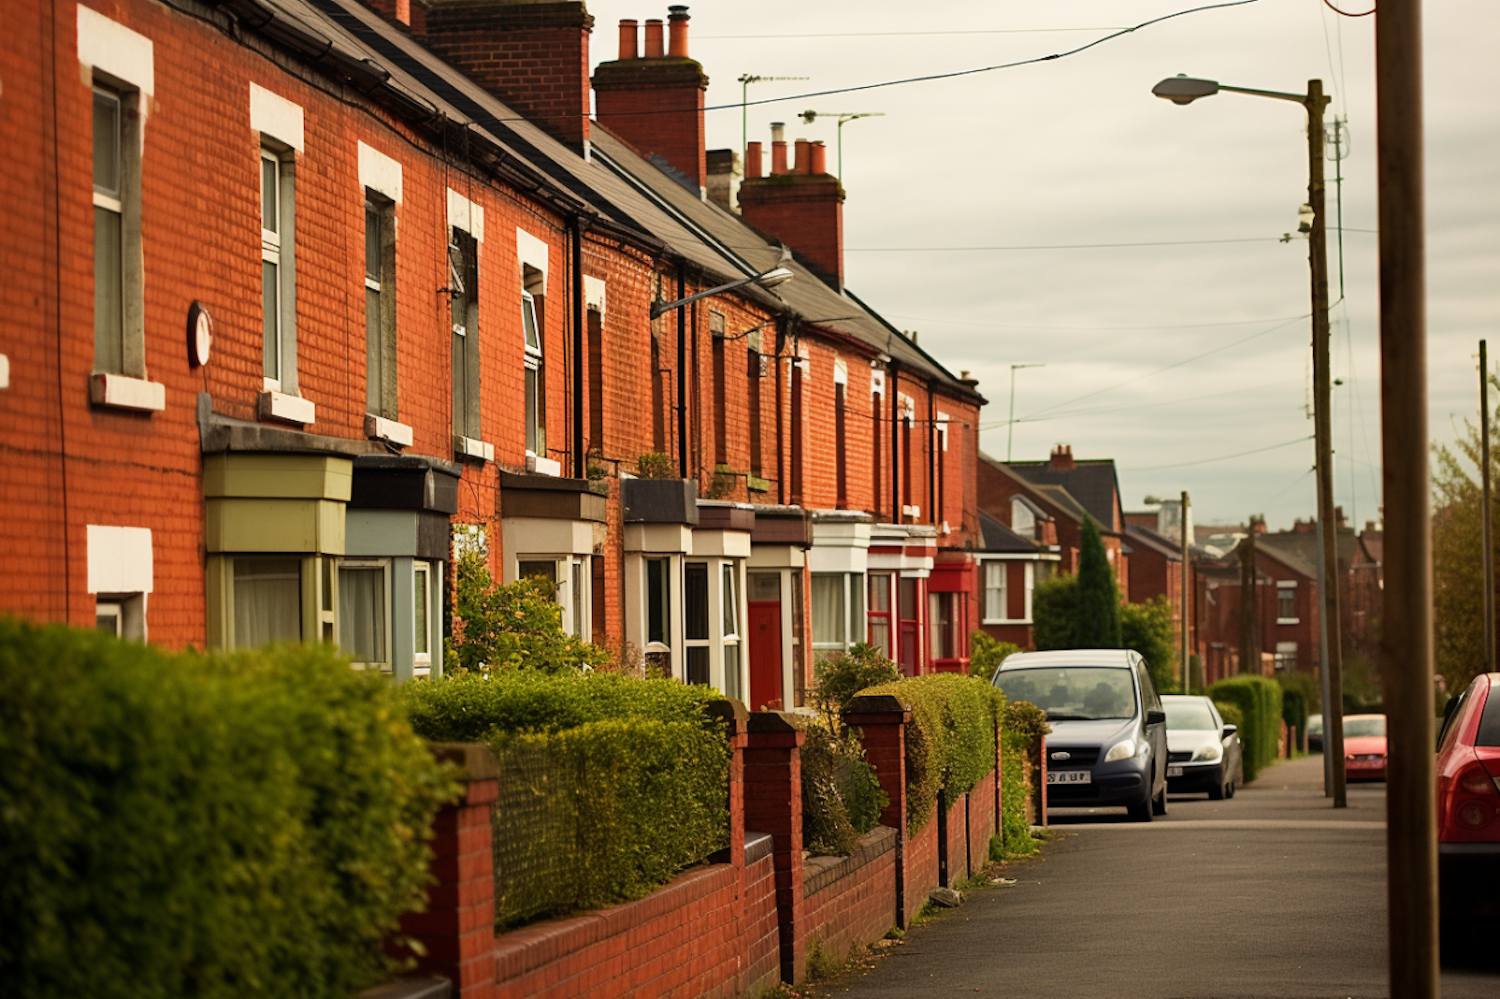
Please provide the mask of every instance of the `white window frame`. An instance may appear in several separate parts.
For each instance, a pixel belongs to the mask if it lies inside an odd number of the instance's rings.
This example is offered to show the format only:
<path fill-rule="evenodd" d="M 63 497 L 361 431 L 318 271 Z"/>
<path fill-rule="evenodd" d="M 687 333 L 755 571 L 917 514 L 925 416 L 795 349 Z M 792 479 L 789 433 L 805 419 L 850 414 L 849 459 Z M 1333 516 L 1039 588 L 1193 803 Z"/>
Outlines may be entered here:
<path fill-rule="evenodd" d="M 95 327 L 94 372 L 128 374 L 127 343 L 129 336 L 127 312 L 127 301 L 136 289 L 132 289 L 126 275 L 129 235 L 125 214 L 127 161 L 140 155 L 138 151 L 127 148 L 128 130 L 126 123 L 128 91 L 95 81 L 92 87 L 92 99 L 95 104 L 102 98 L 114 106 L 114 143 L 118 154 L 112 168 L 116 187 L 101 187 L 96 181 L 92 189 L 92 204 L 96 210 L 94 275 L 96 288 L 95 301 Z M 106 268 L 113 272 L 112 278 L 119 288 L 118 313 L 109 321 L 109 330 L 102 330 L 99 296 L 100 276 Z M 114 215 L 119 234 L 110 247 L 115 255 L 113 261 L 103 262 L 98 259 L 98 210 Z M 111 349 L 118 352 L 118 359 L 101 360 L 99 342 L 102 337 L 112 340 Z M 98 161 L 99 151 L 94 149 L 94 159 Z M 98 130 L 97 119 L 92 126 Z M 97 108 L 91 112 L 97 117 Z"/>
<path fill-rule="evenodd" d="M 986 560 L 982 562 L 984 573 L 982 592 L 983 602 L 983 610 L 982 623 L 1005 623 L 1008 618 L 1008 587 L 1009 563 L 1001 560 Z M 998 591 L 998 614 L 991 613 L 991 594 Z M 999 586 L 992 585 L 992 575 L 999 575 Z"/>
<path fill-rule="evenodd" d="M 1277 615 L 1276 624 L 1281 625 L 1296 625 L 1300 623 L 1300 615 L 1295 614 L 1285 616 L 1281 613 L 1283 599 L 1289 599 L 1294 613 L 1296 608 L 1297 581 L 1277 581 L 1276 585 L 1277 591 Z"/>
<path fill-rule="evenodd" d="M 113 618 L 113 632 L 107 632 L 118 638 L 123 637 L 124 606 L 122 600 L 98 598 L 96 602 L 96 630 L 105 631 L 98 627 L 100 618 Z"/>
<path fill-rule="evenodd" d="M 1297 668 L 1299 648 L 1297 641 L 1277 642 L 1273 658 L 1273 668 L 1279 671 L 1284 670 L 1293 671 Z"/>
<path fill-rule="evenodd" d="M 293 231 L 290 224 L 293 207 L 286 194 L 292 180 L 285 155 L 263 140 L 260 150 L 261 226 L 261 261 L 274 265 L 273 314 L 269 317 L 263 316 L 263 350 L 267 361 L 274 355 L 274 375 L 263 374 L 264 391 L 293 393 L 295 380 L 288 368 L 288 341 L 294 322 L 287 321 L 295 315 L 295 294 L 293 281 L 289 280 L 288 265 L 293 254 Z M 276 231 L 265 228 L 267 185 L 265 169 L 268 164 L 272 166 L 276 204 L 275 209 Z M 263 269 L 263 286 L 262 303 L 266 300 Z"/>
<path fill-rule="evenodd" d="M 521 294 L 521 313 L 524 348 L 524 361 L 525 379 L 535 381 L 526 399 L 524 412 L 527 457 L 534 459 L 546 457 L 545 420 L 545 366 L 544 345 L 533 293 L 523 287 Z"/>
<path fill-rule="evenodd" d="M 928 645 L 930 661 L 964 658 L 964 645 L 957 633 L 960 618 L 957 605 L 959 594 L 949 591 L 935 591 L 928 589 Z M 949 610 L 946 634 L 942 628 L 942 615 L 939 611 L 945 603 Z M 939 655 L 938 646 L 940 638 L 947 647 Z"/>
<path fill-rule="evenodd" d="M 584 641 L 592 641 L 592 614 L 591 609 L 592 587 L 592 556 L 526 552 L 516 554 L 516 578 L 521 578 L 520 563 L 550 563 L 553 567 L 553 600 L 561 608 L 561 626 L 565 632 Z"/>
<path fill-rule="evenodd" d="M 1032 560 L 990 558 L 981 560 L 983 575 L 981 579 L 981 623 L 987 625 L 1014 624 L 1032 624 L 1032 600 L 1036 579 L 1036 562 Z M 1019 618 L 1009 617 L 1009 567 L 1018 561 L 1023 565 L 1023 616 Z M 989 574 L 992 567 L 999 567 L 1002 583 L 999 588 L 1001 595 L 1000 616 L 991 616 L 988 598 L 990 591 L 996 588 L 989 585 Z"/>
<path fill-rule="evenodd" d="M 809 599 L 813 600 L 814 583 L 819 579 L 838 577 L 841 581 L 841 607 L 840 612 L 842 641 L 820 642 L 816 640 L 817 624 L 816 620 L 811 621 L 809 629 L 814 658 L 849 651 L 854 645 L 866 642 L 868 631 L 868 609 L 866 605 L 866 574 L 861 572 L 814 572 L 809 587 Z M 856 614 L 854 600 L 854 595 L 858 596 L 859 608 Z M 893 637 L 895 632 L 893 611 Z"/>
<path fill-rule="evenodd" d="M 416 676 L 430 676 L 435 619 L 432 582 L 435 575 L 432 562 L 424 560 L 413 560 L 413 573 L 414 621 L 426 617 L 426 629 L 414 628 L 415 642 L 412 673 Z M 420 645 L 425 642 L 428 651 L 422 651 Z"/>
<path fill-rule="evenodd" d="M 351 658 L 351 667 L 357 670 L 377 670 L 384 673 L 392 673 L 394 660 L 393 637 L 393 586 L 391 558 L 338 558 L 336 571 L 341 578 L 345 568 L 358 571 L 381 570 L 383 575 L 383 601 L 382 614 L 384 635 L 383 640 L 386 659 L 382 662 L 369 662 L 353 661 L 353 650 L 344 650 Z M 343 581 L 340 577 L 337 595 L 340 619 L 338 623 L 339 647 L 343 650 L 342 635 L 344 624 L 342 617 Z"/>

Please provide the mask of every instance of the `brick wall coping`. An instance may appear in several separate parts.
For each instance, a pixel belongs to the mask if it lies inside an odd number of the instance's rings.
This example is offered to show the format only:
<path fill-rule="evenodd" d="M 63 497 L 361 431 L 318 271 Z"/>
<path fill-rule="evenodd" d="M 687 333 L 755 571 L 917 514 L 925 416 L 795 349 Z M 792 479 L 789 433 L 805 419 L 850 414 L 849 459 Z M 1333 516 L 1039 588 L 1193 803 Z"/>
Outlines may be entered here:
<path fill-rule="evenodd" d="M 857 872 L 862 866 L 895 849 L 897 842 L 897 830 L 886 826 L 878 826 L 861 838 L 852 854 L 844 857 L 816 856 L 804 860 L 803 887 L 803 897 L 807 898 L 831 886 L 843 878 Z"/>
<path fill-rule="evenodd" d="M 488 746 L 475 743 L 430 743 L 428 747 L 430 753 L 438 760 L 455 763 L 461 767 L 463 772 L 458 778 L 462 782 L 469 782 L 498 779 L 500 774 L 498 763 Z"/>
<path fill-rule="evenodd" d="M 448 980 L 440 978 L 413 978 L 398 980 L 375 987 L 359 993 L 357 999 L 449 999 L 452 995 L 452 986 Z"/>
<path fill-rule="evenodd" d="M 896 696 L 891 694 L 861 694 L 851 699 L 843 713 L 845 720 L 853 724 L 860 724 L 855 719 L 860 716 L 869 715 L 884 715 L 905 713 L 909 712 L 909 707 Z M 888 722 L 894 719 L 879 719 Z"/>
<path fill-rule="evenodd" d="M 616 936 L 622 936 L 654 919 L 676 912 L 684 915 L 693 910 L 693 903 L 711 893 L 731 887 L 736 879 L 736 872 L 729 863 L 694 867 L 643 899 L 573 917 L 544 922 L 497 936 L 494 954 L 496 980 L 502 982 L 516 979 L 554 961 L 564 960 L 592 945 Z"/>
<path fill-rule="evenodd" d="M 766 833 L 759 833 L 747 832 L 745 836 L 745 862 L 748 866 L 773 855 L 774 845 L 773 835 Z"/>

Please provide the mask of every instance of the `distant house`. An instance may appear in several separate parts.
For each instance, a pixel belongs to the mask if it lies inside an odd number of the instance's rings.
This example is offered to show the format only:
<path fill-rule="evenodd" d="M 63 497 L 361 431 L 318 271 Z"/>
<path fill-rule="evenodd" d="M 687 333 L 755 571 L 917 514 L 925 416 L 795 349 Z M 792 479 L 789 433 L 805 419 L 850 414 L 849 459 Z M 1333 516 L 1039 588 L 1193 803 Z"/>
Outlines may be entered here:
<path fill-rule="evenodd" d="M 1053 575 L 1059 559 L 1055 538 L 1055 525 L 1027 499 L 1017 495 L 1013 500 L 1021 509 L 1013 512 L 1013 521 L 1024 524 L 1025 534 L 1021 533 L 981 510 L 979 517 L 983 549 L 976 554 L 979 565 L 980 604 L 980 628 L 995 639 L 1013 643 L 1027 649 L 1033 648 L 1032 594 L 1036 585 Z"/>

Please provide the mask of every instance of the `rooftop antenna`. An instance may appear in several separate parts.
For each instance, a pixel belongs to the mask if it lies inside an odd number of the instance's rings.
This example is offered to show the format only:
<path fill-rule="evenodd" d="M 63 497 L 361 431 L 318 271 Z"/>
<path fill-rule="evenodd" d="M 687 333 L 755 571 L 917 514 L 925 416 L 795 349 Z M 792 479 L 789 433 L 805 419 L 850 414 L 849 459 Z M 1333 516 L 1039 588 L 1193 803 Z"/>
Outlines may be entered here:
<path fill-rule="evenodd" d="M 842 128 L 847 122 L 863 118 L 884 116 L 884 112 L 846 113 L 820 112 L 813 110 L 803 111 L 800 116 L 805 123 L 810 124 L 818 117 L 837 117 L 837 157 L 838 175 L 841 181 L 843 176 L 842 161 Z"/>
<path fill-rule="evenodd" d="M 748 129 L 747 120 L 748 98 L 748 86 L 753 83 L 787 81 L 805 81 L 811 78 L 803 76 L 765 76 L 747 73 L 742 75 L 736 80 L 742 84 L 742 155 L 748 155 Z"/>

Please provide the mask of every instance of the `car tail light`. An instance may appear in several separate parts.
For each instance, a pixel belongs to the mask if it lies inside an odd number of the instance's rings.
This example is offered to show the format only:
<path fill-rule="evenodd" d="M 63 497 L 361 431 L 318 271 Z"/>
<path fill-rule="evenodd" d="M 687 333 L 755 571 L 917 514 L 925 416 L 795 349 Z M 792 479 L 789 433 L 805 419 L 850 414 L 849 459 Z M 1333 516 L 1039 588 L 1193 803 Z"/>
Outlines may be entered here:
<path fill-rule="evenodd" d="M 1465 840 L 1487 840 L 1493 838 L 1491 831 L 1499 832 L 1496 821 L 1500 808 L 1500 792 L 1495 781 L 1477 760 L 1464 766 L 1449 785 L 1441 814 L 1442 820 L 1439 838 L 1444 841 Z"/>

